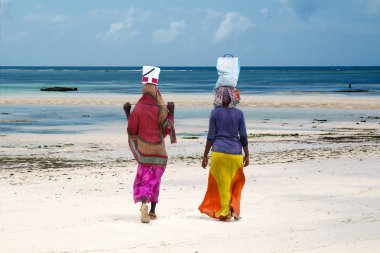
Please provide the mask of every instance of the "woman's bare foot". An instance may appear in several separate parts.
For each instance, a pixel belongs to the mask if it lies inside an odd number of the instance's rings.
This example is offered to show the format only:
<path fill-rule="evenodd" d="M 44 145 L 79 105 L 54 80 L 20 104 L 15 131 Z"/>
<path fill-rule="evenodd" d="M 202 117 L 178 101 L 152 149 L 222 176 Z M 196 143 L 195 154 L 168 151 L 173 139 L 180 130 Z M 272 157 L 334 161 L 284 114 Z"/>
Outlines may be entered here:
<path fill-rule="evenodd" d="M 230 216 L 220 217 L 219 219 L 224 222 L 230 222 L 231 220 L 231 216 L 229 215 Z"/>
<path fill-rule="evenodd" d="M 242 217 L 238 214 L 234 212 L 233 211 L 231 215 L 234 219 L 235 220 L 240 220 Z"/>
<path fill-rule="evenodd" d="M 150 220 L 155 220 L 157 217 L 158 216 L 154 213 L 150 212 L 149 214 Z"/>

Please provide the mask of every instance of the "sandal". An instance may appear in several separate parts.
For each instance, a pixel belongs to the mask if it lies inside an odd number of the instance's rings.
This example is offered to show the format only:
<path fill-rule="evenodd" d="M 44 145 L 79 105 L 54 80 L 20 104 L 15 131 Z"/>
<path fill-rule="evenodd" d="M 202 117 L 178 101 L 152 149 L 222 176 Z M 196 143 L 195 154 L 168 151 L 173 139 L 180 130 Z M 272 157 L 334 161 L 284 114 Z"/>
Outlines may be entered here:
<path fill-rule="evenodd" d="M 158 216 L 154 213 L 150 212 L 149 215 L 149 216 L 151 220 L 155 220 L 157 217 Z"/>
<path fill-rule="evenodd" d="M 144 203 L 141 206 L 141 222 L 144 223 L 149 223 L 150 221 L 150 217 L 148 211 L 148 205 Z"/>

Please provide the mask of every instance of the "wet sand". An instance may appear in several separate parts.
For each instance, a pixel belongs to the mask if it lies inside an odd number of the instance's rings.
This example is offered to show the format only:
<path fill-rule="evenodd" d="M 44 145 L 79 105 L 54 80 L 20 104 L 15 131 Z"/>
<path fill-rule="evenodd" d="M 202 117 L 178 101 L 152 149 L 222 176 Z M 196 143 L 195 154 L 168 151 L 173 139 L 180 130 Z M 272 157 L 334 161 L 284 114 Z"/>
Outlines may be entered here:
<path fill-rule="evenodd" d="M 365 96 L 361 97 L 359 96 L 353 97 L 349 95 L 320 94 L 298 95 L 256 95 L 242 94 L 241 106 L 246 107 L 266 107 L 283 108 L 287 107 L 304 108 L 323 108 L 346 109 L 380 109 L 380 99 L 376 97 Z M 0 104 L 27 104 L 34 105 L 38 104 L 55 105 L 121 105 L 127 101 L 132 103 L 136 103 L 141 95 L 98 94 L 64 93 L 30 93 L 32 94 L 20 96 L 17 94 L 2 94 Z M 207 94 L 165 94 L 165 101 L 174 101 L 177 106 L 208 106 L 213 99 L 213 93 Z"/>

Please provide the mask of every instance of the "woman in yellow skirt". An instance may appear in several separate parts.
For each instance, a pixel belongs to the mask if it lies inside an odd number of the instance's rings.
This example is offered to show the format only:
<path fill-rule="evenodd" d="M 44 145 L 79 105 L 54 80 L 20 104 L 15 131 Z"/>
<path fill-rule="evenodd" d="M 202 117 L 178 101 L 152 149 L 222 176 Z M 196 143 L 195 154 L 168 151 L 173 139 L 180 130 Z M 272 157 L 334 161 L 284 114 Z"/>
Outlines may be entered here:
<path fill-rule="evenodd" d="M 243 171 L 243 167 L 249 166 L 249 157 L 248 144 L 245 123 L 243 112 L 234 106 L 239 102 L 235 88 L 231 86 L 220 86 L 216 91 L 214 105 L 215 107 L 211 113 L 209 124 L 209 129 L 202 163 L 202 167 L 206 168 L 208 161 L 208 153 L 212 147 L 210 172 L 209 174 L 207 191 L 203 201 L 199 208 L 200 212 L 204 213 L 211 217 L 225 221 L 230 221 L 232 217 L 236 220 L 240 220 L 240 206 L 241 194 L 245 181 L 245 177 Z M 242 154 L 242 148 L 244 151 L 244 157 Z"/>

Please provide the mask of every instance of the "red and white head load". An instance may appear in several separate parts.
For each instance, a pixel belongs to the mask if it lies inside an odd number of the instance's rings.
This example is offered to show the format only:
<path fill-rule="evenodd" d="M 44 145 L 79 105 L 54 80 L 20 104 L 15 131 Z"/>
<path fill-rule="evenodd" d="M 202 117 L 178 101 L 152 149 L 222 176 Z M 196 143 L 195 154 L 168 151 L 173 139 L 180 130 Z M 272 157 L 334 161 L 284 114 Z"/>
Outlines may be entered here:
<path fill-rule="evenodd" d="M 157 85 L 158 83 L 160 71 L 160 68 L 152 66 L 143 66 L 142 75 L 142 83 L 144 84 L 149 83 Z"/>

